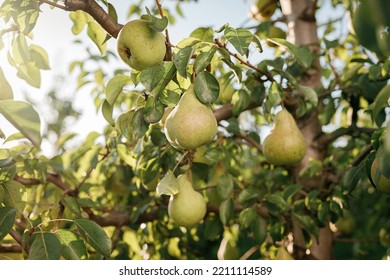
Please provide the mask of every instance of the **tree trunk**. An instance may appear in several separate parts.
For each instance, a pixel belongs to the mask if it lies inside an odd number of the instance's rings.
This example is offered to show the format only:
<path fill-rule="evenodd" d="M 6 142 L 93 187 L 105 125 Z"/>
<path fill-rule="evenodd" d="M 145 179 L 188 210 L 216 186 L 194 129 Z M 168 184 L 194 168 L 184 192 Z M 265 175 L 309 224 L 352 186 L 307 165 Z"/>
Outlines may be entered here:
<path fill-rule="evenodd" d="M 282 11 L 287 20 L 288 30 L 288 35 L 287 40 L 296 45 L 308 45 L 315 56 L 312 67 L 307 71 L 301 80 L 301 85 L 307 86 L 314 89 L 321 86 L 321 68 L 318 56 L 319 50 L 317 32 L 317 25 L 315 16 L 317 0 L 280 0 Z M 294 176 L 299 183 L 304 185 L 307 189 L 316 188 L 324 188 L 325 184 L 324 175 L 317 178 L 313 178 L 300 180 L 298 175 L 302 169 L 308 166 L 310 158 L 321 161 L 325 158 L 325 150 L 317 145 L 316 140 L 318 136 L 322 133 L 322 128 L 318 116 L 318 112 L 314 111 L 308 118 L 297 120 L 298 125 L 301 129 L 307 145 L 307 153 L 304 159 L 301 163 L 294 171 Z M 310 252 L 316 259 L 330 259 L 332 255 L 332 233 L 328 226 L 319 230 L 319 239 L 317 244 L 314 240 Z M 302 231 L 298 224 L 294 224 L 294 246 L 301 249 L 305 247 Z M 297 250 L 297 258 L 304 258 L 306 253 L 301 250 Z"/>

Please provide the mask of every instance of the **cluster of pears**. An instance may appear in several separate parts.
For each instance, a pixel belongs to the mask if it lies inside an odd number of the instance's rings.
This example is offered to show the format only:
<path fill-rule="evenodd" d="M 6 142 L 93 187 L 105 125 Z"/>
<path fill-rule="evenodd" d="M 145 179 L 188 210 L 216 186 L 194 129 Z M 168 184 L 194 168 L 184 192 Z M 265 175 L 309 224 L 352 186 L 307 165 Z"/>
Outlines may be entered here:
<path fill-rule="evenodd" d="M 149 21 L 142 19 L 136 19 L 125 24 L 119 33 L 117 40 L 117 50 L 121 59 L 132 68 L 140 71 L 144 69 L 158 64 L 163 61 L 166 53 L 166 49 L 165 38 L 163 34 L 151 28 Z"/>
<path fill-rule="evenodd" d="M 209 106 L 199 101 L 195 94 L 193 85 L 191 85 L 183 95 L 176 106 L 168 115 L 164 126 L 165 134 L 170 144 L 176 149 L 189 150 L 193 150 L 205 144 L 213 139 L 217 132 L 217 122 L 212 110 Z"/>
<path fill-rule="evenodd" d="M 263 153 L 268 162 L 275 165 L 294 165 L 302 161 L 306 153 L 306 146 L 304 138 L 293 117 L 284 107 L 283 109 L 276 114 L 273 128 L 270 133 L 265 139 L 263 143 Z"/>
<path fill-rule="evenodd" d="M 171 195 L 170 200 L 168 206 L 168 213 L 170 218 L 179 226 L 187 227 L 191 227 L 199 223 L 204 217 L 206 213 L 206 202 L 202 194 L 196 191 L 193 187 L 192 179 L 190 173 L 186 173 L 178 176 L 177 180 L 179 187 L 179 191 L 176 195 Z"/>

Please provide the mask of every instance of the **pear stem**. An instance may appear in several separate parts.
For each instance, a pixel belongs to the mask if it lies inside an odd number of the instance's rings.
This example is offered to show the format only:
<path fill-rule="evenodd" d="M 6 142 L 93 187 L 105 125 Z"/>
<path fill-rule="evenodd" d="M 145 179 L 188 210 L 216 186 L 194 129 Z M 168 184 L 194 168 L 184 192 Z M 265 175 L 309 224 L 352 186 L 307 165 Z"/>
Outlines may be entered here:
<path fill-rule="evenodd" d="M 177 169 L 179 165 L 183 160 L 188 153 L 188 151 L 186 151 L 181 157 L 172 171 L 172 173 L 174 173 L 176 169 Z"/>
<path fill-rule="evenodd" d="M 167 52 L 166 59 L 170 61 L 171 59 L 172 61 L 172 45 L 170 41 L 170 38 L 169 33 L 167 28 L 165 31 L 167 47 Z M 159 0 L 155 0 L 155 2 L 159 11 L 159 13 L 163 19 L 164 16 L 164 13 L 161 5 Z"/>

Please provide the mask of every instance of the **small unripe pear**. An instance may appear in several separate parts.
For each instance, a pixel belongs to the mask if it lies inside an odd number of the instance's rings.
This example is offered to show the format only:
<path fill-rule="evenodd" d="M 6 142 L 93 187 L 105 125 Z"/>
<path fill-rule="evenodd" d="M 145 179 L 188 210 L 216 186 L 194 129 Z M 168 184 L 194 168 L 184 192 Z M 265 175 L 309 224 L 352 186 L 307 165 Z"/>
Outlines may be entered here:
<path fill-rule="evenodd" d="M 380 191 L 384 193 L 390 194 L 390 178 L 385 177 L 378 169 L 378 163 L 376 159 L 375 158 L 371 166 L 371 178 L 376 187 L 378 191 Z"/>
<path fill-rule="evenodd" d="M 164 59 L 166 52 L 165 38 L 162 33 L 154 30 L 150 27 L 148 21 L 141 19 L 137 19 L 126 23 L 118 34 L 117 43 L 117 50 L 121 59 L 132 68 L 140 71 L 148 67 L 159 64 Z"/>
<path fill-rule="evenodd" d="M 276 114 L 274 126 L 269 135 L 265 139 L 263 145 L 263 154 L 269 163 L 277 165 L 294 165 L 302 161 L 306 153 L 306 146 L 303 135 L 297 126 L 295 121 L 291 114 L 284 108 Z"/>
<path fill-rule="evenodd" d="M 276 255 L 276 260 L 294 260 L 294 259 L 291 255 L 286 249 L 285 247 L 279 247 L 279 248 Z"/>
<path fill-rule="evenodd" d="M 180 99 L 178 103 L 168 116 L 165 123 L 165 134 L 171 145 L 177 149 L 192 150 L 205 144 L 212 140 L 217 132 L 217 121 L 210 107 L 200 102 L 195 94 L 193 86 L 190 86 Z"/>
<path fill-rule="evenodd" d="M 272 17 L 272 16 L 275 12 L 277 6 L 275 0 L 255 0 L 252 4 L 250 8 L 250 16 L 261 22 L 265 21 Z"/>
<path fill-rule="evenodd" d="M 169 216 L 177 225 L 185 227 L 191 227 L 195 225 L 201 221 L 204 217 L 206 213 L 206 203 L 204 197 L 198 192 L 193 189 L 192 182 L 188 174 L 182 174 L 177 178 L 179 186 L 179 193 L 171 196 L 168 206 L 168 212 Z"/>

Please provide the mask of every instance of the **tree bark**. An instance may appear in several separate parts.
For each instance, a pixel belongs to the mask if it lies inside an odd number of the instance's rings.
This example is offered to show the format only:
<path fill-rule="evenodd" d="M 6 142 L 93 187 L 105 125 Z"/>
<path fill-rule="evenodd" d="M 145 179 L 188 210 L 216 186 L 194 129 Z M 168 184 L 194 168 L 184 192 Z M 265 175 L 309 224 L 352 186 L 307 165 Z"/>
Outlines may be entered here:
<path fill-rule="evenodd" d="M 287 20 L 288 32 L 287 40 L 294 44 L 299 46 L 308 45 L 315 57 L 312 67 L 307 70 L 300 83 L 305 86 L 315 89 L 321 86 L 321 68 L 318 55 L 319 51 L 317 32 L 317 25 L 315 16 L 317 0 L 280 0 L 282 11 Z M 322 161 L 325 156 L 325 149 L 317 143 L 318 136 L 322 134 L 322 127 L 318 117 L 318 112 L 314 111 L 311 115 L 303 119 L 297 120 L 298 125 L 303 133 L 307 146 L 307 152 L 305 158 L 301 163 L 294 171 L 294 176 L 296 181 L 304 185 L 307 189 L 320 188 L 325 188 L 325 179 L 323 174 L 318 177 L 301 180 L 298 175 L 302 169 L 308 166 L 310 159 Z M 325 228 L 319 229 L 319 235 L 318 244 L 313 237 L 313 244 L 309 252 L 317 259 L 331 259 L 332 255 L 332 233 L 327 225 Z M 304 248 L 305 246 L 301 228 L 298 224 L 294 224 L 294 242 L 297 248 Z M 300 258 L 305 258 L 305 253 L 300 250 L 297 256 Z"/>

